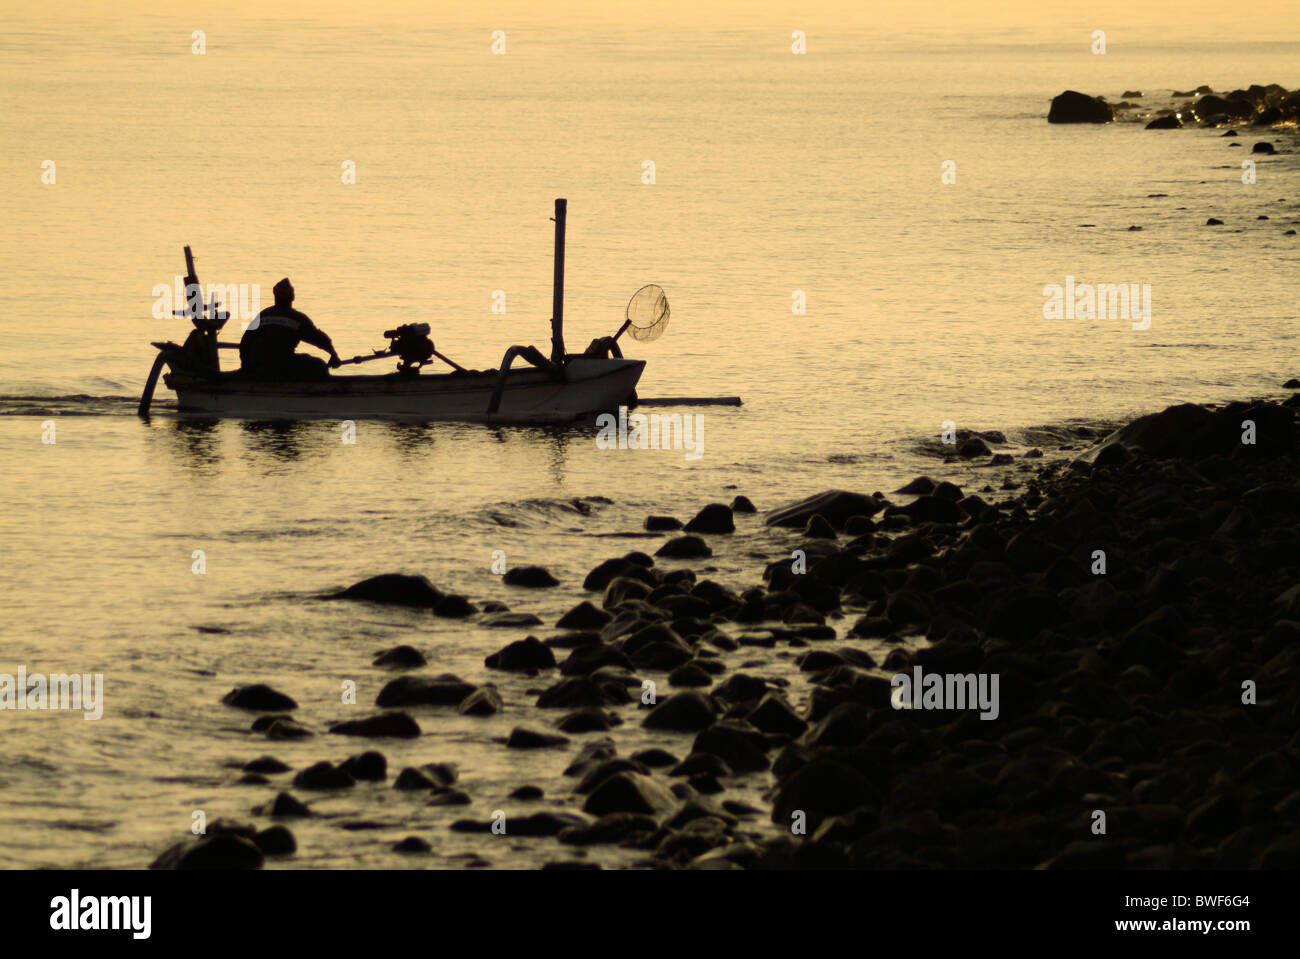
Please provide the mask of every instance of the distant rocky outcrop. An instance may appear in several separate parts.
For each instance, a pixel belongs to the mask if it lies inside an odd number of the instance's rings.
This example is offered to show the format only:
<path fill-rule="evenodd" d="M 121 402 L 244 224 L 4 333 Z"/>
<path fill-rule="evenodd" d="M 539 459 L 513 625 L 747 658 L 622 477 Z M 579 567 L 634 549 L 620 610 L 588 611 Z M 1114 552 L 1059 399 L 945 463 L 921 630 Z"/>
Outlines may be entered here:
<path fill-rule="evenodd" d="M 1099 97 L 1091 96 L 1070 89 L 1053 98 L 1048 117 L 1048 123 L 1107 123 L 1115 120 L 1115 113 L 1112 106 Z"/>

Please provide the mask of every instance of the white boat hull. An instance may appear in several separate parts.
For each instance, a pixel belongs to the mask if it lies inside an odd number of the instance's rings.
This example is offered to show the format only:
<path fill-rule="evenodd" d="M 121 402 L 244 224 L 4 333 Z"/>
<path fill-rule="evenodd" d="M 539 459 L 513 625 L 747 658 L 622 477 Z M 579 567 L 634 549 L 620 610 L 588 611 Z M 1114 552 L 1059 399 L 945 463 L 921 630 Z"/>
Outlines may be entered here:
<path fill-rule="evenodd" d="M 498 377 L 496 371 L 410 376 L 336 375 L 322 381 L 258 381 L 227 374 L 216 380 L 173 372 L 163 380 L 177 393 L 178 411 L 229 417 L 268 419 L 328 418 L 339 419 L 370 418 L 473 422 L 568 422 L 602 412 L 616 412 L 619 405 L 629 403 L 644 368 L 644 360 L 574 357 L 566 364 L 564 381 L 557 381 L 541 370 L 526 368 L 509 371 L 497 413 L 486 412 Z"/>

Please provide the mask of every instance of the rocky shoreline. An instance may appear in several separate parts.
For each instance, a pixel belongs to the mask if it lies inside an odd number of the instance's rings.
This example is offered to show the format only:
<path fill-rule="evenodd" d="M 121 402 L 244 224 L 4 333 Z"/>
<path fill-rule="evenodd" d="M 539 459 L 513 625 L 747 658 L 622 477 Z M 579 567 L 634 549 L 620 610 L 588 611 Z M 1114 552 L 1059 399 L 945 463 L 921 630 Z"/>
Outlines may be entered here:
<path fill-rule="evenodd" d="M 512 641 L 485 659 L 487 672 L 533 677 L 535 702 L 500 748 L 563 751 L 571 790 L 561 801 L 523 816 L 512 807 L 454 820 L 450 830 L 553 844 L 553 868 L 594 867 L 583 851 L 611 843 L 636 852 L 635 865 L 653 868 L 1294 868 L 1300 861 L 1300 791 L 1293 780 L 1300 763 L 1300 496 L 1294 414 L 1300 395 L 1286 401 L 1174 407 L 1131 422 L 1074 460 L 1024 457 L 1035 468 L 1012 499 L 993 504 L 950 483 L 919 477 L 891 495 L 829 491 L 762 515 L 789 548 L 754 571 L 752 587 L 736 591 L 706 577 L 711 542 L 735 535 L 735 517 L 755 510 L 747 498 L 706 506 L 677 534 L 673 517 L 648 517 L 645 528 L 670 532 L 654 557 L 637 551 L 599 563 L 582 584 L 589 596 L 557 621 L 558 635 Z M 419 650 L 403 645 L 380 653 L 374 664 L 401 672 L 380 691 L 373 716 L 333 725 L 331 734 L 377 740 L 378 749 L 297 770 L 273 755 L 250 760 L 240 781 L 278 789 L 275 799 L 254 809 L 263 826 L 219 821 L 160 855 L 154 868 L 256 867 L 297 847 L 290 825 L 314 813 L 294 792 L 333 791 L 390 779 L 382 741 L 414 737 L 442 710 L 487 717 L 508 709 L 494 685 L 432 672 Z M 444 593 L 422 577 L 386 573 L 331 595 L 330 599 L 408 605 L 447 618 L 478 616 L 510 629 L 536 629 L 538 617 Z M 286 753 L 314 732 L 293 719 L 294 700 L 266 686 L 244 686 L 226 695 L 225 707 L 258 713 L 250 731 Z M 423 792 L 432 806 L 472 805 L 452 766 L 434 763 L 393 772 L 393 788 Z M 917 708 L 902 708 L 893 677 L 970 677 L 971 700 L 918 698 Z M 808 684 L 806 701 L 795 701 L 785 683 L 744 665 L 754 649 L 786 647 Z M 663 746 L 620 755 L 610 731 L 626 723 L 652 730 Z M 432 833 L 394 844 L 394 867 L 411 868 L 440 840 Z M 514 585 L 547 590 L 556 581 L 538 566 L 508 572 Z M 962 457 L 990 455 L 990 467 L 1010 458 L 966 437 Z M 766 809 L 734 797 L 757 782 L 765 789 Z M 542 791 L 524 782 L 509 797 L 525 805 Z"/>
<path fill-rule="evenodd" d="M 1187 126 L 1217 127 L 1233 125 L 1247 125 L 1255 128 L 1288 127 L 1293 129 L 1300 120 L 1300 90 L 1289 91 L 1275 82 L 1265 85 L 1255 84 L 1223 94 L 1216 93 L 1208 84 L 1186 91 L 1171 90 L 1166 94 L 1147 94 L 1137 90 L 1125 90 L 1119 102 L 1112 104 L 1104 95 L 1089 95 L 1068 89 L 1052 99 L 1047 119 L 1051 123 L 1100 123 L 1147 120 L 1146 129 L 1175 129 Z"/>

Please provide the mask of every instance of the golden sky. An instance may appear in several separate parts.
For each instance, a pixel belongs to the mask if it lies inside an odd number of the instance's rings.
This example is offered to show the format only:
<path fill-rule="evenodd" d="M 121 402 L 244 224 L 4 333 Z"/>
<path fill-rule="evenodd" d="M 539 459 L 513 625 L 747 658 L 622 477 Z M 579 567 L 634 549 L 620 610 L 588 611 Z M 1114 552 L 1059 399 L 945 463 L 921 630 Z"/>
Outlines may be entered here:
<path fill-rule="evenodd" d="M 486 28 L 526 25 L 562 26 L 593 22 L 633 27 L 741 29 L 767 24 L 892 33 L 920 30 L 930 34 L 1004 33 L 1008 31 L 1049 32 L 1055 27 L 1085 27 L 1089 29 L 1164 28 L 1177 35 L 1236 40 L 1285 39 L 1300 35 L 1300 0 L 1256 0 L 1245 6 L 1214 0 L 970 0 L 651 0 L 560 0 L 544 3 L 527 0 L 350 0 L 201 0 L 180 5 L 149 0 L 66 0 L 57 4 L 61 21 L 71 27 L 79 18 L 130 17 L 133 13 L 180 19 L 243 17 L 283 19 L 297 18 L 333 22 L 392 22 L 435 26 L 440 23 L 479 24 Z M 0 14 L 6 19 L 48 18 L 49 10 L 17 0 L 0 0 Z"/>

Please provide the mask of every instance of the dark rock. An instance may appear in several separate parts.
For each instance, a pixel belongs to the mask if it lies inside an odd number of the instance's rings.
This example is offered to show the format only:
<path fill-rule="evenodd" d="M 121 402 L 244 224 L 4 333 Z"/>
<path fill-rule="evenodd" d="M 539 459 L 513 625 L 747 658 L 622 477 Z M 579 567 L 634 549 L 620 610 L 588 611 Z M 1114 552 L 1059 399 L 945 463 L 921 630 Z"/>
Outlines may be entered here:
<path fill-rule="evenodd" d="M 392 573 L 375 576 L 357 583 L 328 597 L 332 599 L 349 599 L 433 609 L 444 596 L 425 576 Z"/>
<path fill-rule="evenodd" d="M 225 695 L 222 700 L 223 704 L 251 711 L 274 712 L 296 709 L 298 704 L 290 697 L 264 684 L 254 684 L 252 685 L 238 686 Z"/>
<path fill-rule="evenodd" d="M 395 779 L 393 788 L 397 790 L 410 791 L 430 791 L 438 787 L 437 783 L 420 771 L 412 767 L 408 767 L 403 769 Z"/>
<path fill-rule="evenodd" d="M 253 841 L 264 855 L 289 855 L 296 852 L 297 846 L 296 841 L 291 831 L 281 825 L 274 825 L 259 832 L 253 837 Z"/>
<path fill-rule="evenodd" d="M 1263 154 L 1272 154 L 1277 153 L 1272 143 L 1265 141 L 1257 141 L 1252 148 L 1252 153 Z"/>
<path fill-rule="evenodd" d="M 418 668 L 427 664 L 426 659 L 420 651 L 408 645 L 400 645 L 378 653 L 372 665 L 389 668 L 404 669 Z"/>
<path fill-rule="evenodd" d="M 1206 226 L 1223 225 L 1225 221 L 1212 217 L 1206 220 Z"/>
<path fill-rule="evenodd" d="M 559 729 L 566 733 L 577 734 L 595 731 L 606 731 L 622 723 L 621 719 L 615 714 L 596 707 L 587 707 L 568 714 L 557 724 Z"/>
<path fill-rule="evenodd" d="M 393 851 L 401 853 L 416 854 L 426 854 L 432 851 L 431 845 L 425 840 L 417 836 L 408 836 L 396 843 L 392 847 Z"/>
<path fill-rule="evenodd" d="M 245 771 L 255 773 L 276 774 L 289 771 L 290 767 L 276 758 L 269 756 L 264 756 L 247 763 L 241 768 Z"/>
<path fill-rule="evenodd" d="M 381 781 L 385 779 L 387 774 L 387 762 L 383 754 L 372 750 L 349 758 L 339 764 L 339 768 L 359 781 Z"/>
<path fill-rule="evenodd" d="M 1053 98 L 1047 119 L 1049 123 L 1108 123 L 1115 119 L 1114 109 L 1100 98 L 1083 94 L 1076 91 L 1068 90 Z"/>
<path fill-rule="evenodd" d="M 443 674 L 436 677 L 406 675 L 393 679 L 382 688 L 374 703 L 383 708 L 416 706 L 449 706 L 458 705 L 477 688 L 452 674 Z"/>
<path fill-rule="evenodd" d="M 631 758 L 647 767 L 654 768 L 673 766 L 680 762 L 677 758 L 667 751 L 657 747 L 652 747 L 633 754 Z"/>
<path fill-rule="evenodd" d="M 507 748 L 524 749 L 549 748 L 566 744 L 570 741 L 565 737 L 527 729 L 523 727 L 515 727 L 512 731 L 506 744 Z"/>
<path fill-rule="evenodd" d="M 697 731 L 713 723 L 718 711 L 712 699 L 706 694 L 693 690 L 675 693 L 661 702 L 647 715 L 642 724 L 644 728 L 677 731 Z"/>
<path fill-rule="evenodd" d="M 703 558 L 712 556 L 712 550 L 699 536 L 688 535 L 671 539 L 665 543 L 656 551 L 655 555 L 667 558 L 684 559 Z"/>
<path fill-rule="evenodd" d="M 293 740 L 309 738 L 315 735 L 311 730 L 291 719 L 277 719 L 266 728 L 267 738 L 271 740 Z"/>
<path fill-rule="evenodd" d="M 681 529 L 683 525 L 681 521 L 672 516 L 658 515 L 649 515 L 644 522 L 644 528 L 648 531 L 656 532 L 673 531 Z"/>
<path fill-rule="evenodd" d="M 766 516 L 764 525 L 784 527 L 804 528 L 814 515 L 822 515 L 837 529 L 842 529 L 852 517 L 870 517 L 884 509 L 887 504 L 882 500 L 870 496 L 838 490 L 829 490 L 773 511 Z"/>
<path fill-rule="evenodd" d="M 557 621 L 556 626 L 561 629 L 582 630 L 588 630 L 599 629 L 608 623 L 612 618 L 611 614 L 584 600 L 567 612 Z"/>
<path fill-rule="evenodd" d="M 809 519 L 803 534 L 809 539 L 826 539 L 833 540 L 837 538 L 836 532 L 827 519 L 820 514 L 816 514 Z"/>
<path fill-rule="evenodd" d="M 751 514 L 756 513 L 756 509 L 753 503 L 744 495 L 738 495 L 733 500 L 731 507 L 733 513 Z"/>
<path fill-rule="evenodd" d="M 673 794 L 651 777 L 629 772 L 619 772 L 607 778 L 591 792 L 583 806 L 583 811 L 596 816 L 603 816 L 613 813 L 628 813 L 657 817 L 668 814 L 676 808 L 677 802 Z"/>
<path fill-rule="evenodd" d="M 1172 113 L 1165 116 L 1156 118 L 1147 124 L 1145 128 L 1149 130 L 1170 129 L 1181 129 L 1183 125 L 1181 114 L 1177 113 Z"/>
<path fill-rule="evenodd" d="M 276 797 L 269 810 L 269 816 L 280 818 L 297 818 L 308 817 L 312 815 L 307 807 L 297 798 L 286 792 L 281 792 Z"/>
<path fill-rule="evenodd" d="M 668 680 L 670 686 L 698 688 L 710 686 L 713 682 L 713 677 L 700 665 L 694 661 L 684 663 L 674 669 L 669 673 Z"/>
<path fill-rule="evenodd" d="M 517 788 L 509 794 L 509 798 L 516 799 L 522 801 L 530 801 L 542 799 L 544 795 L 543 790 L 539 787 L 530 785 L 526 785 Z"/>
<path fill-rule="evenodd" d="M 216 870 L 260 868 L 264 861 L 263 853 L 252 839 L 231 833 L 219 833 L 192 840 L 187 840 L 173 846 L 164 852 L 150 865 L 150 869 Z"/>
<path fill-rule="evenodd" d="M 409 715 L 403 712 L 386 712 L 360 720 L 348 721 L 331 726 L 329 732 L 334 734 L 375 738 L 387 737 L 400 738 L 410 738 L 419 737 L 421 730 L 415 720 Z"/>
<path fill-rule="evenodd" d="M 488 615 L 479 622 L 483 626 L 497 628 L 526 628 L 543 625 L 542 620 L 534 614 L 517 612 L 504 612 Z"/>
<path fill-rule="evenodd" d="M 958 456 L 968 459 L 991 454 L 991 450 L 981 437 L 972 435 L 958 444 L 956 450 Z"/>
<path fill-rule="evenodd" d="M 545 588 L 559 585 L 559 581 L 552 576 L 544 567 L 534 565 L 512 568 L 503 575 L 503 582 L 508 585 L 531 588 Z"/>
<path fill-rule="evenodd" d="M 533 672 L 538 670 L 555 668 L 557 664 L 552 650 L 533 636 L 528 636 L 523 640 L 510 643 L 497 652 L 485 657 L 485 664 L 488 668 L 505 671 Z"/>
<path fill-rule="evenodd" d="M 341 768 L 337 768 L 327 761 L 321 761 L 299 772 L 293 779 L 293 786 L 300 789 L 327 790 L 353 787 L 356 781 L 350 774 Z"/>
<path fill-rule="evenodd" d="M 462 715 L 483 716 L 495 715 L 504 708 L 502 697 L 496 689 L 490 686 L 484 686 L 476 690 L 468 696 L 458 706 L 458 713 Z"/>
<path fill-rule="evenodd" d="M 687 533 L 726 534 L 734 532 L 735 528 L 734 521 L 731 509 L 723 504 L 714 503 L 704 506 L 684 528 Z"/>

